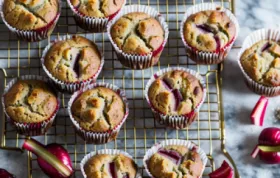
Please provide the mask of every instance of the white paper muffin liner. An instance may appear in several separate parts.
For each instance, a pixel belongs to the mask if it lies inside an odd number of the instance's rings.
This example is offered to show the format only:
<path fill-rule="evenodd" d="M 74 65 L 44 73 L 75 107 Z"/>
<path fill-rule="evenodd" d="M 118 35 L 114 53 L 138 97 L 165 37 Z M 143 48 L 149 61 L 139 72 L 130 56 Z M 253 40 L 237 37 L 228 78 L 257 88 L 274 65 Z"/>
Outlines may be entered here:
<path fill-rule="evenodd" d="M 31 30 L 22 30 L 12 27 L 5 19 L 4 13 L 3 10 L 3 5 L 5 0 L 0 0 L 0 14 L 4 23 L 9 29 L 12 33 L 16 34 L 18 38 L 24 40 L 24 41 L 33 42 L 40 41 L 45 39 L 48 38 L 53 31 L 57 23 L 61 13 L 61 2 L 62 1 L 58 0 L 58 13 L 54 19 L 48 24 L 46 26 L 39 29 Z"/>
<path fill-rule="evenodd" d="M 238 63 L 240 68 L 242 72 L 246 83 L 249 88 L 254 92 L 261 95 L 270 96 L 275 96 L 280 95 L 280 86 L 274 87 L 266 86 L 255 81 L 247 74 L 242 65 L 240 60 L 242 55 L 245 51 L 256 43 L 262 40 L 268 40 L 279 41 L 280 39 L 280 29 L 261 29 L 255 31 L 248 36 L 243 43 L 238 55 Z"/>
<path fill-rule="evenodd" d="M 41 60 L 42 67 L 45 72 L 49 78 L 53 81 L 55 85 L 59 90 L 64 91 L 71 93 L 72 93 L 92 83 L 96 82 L 97 78 L 99 75 L 103 67 L 104 63 L 104 56 L 99 47 L 94 43 L 98 49 L 99 52 L 101 56 L 101 60 L 99 68 L 95 74 L 93 76 L 86 80 L 75 82 L 66 82 L 55 78 L 48 70 L 44 64 L 45 57 L 52 46 L 54 44 L 59 41 L 62 41 L 67 40 L 72 38 L 73 36 L 66 35 L 60 37 L 53 42 L 47 45 L 43 51 L 42 55 Z"/>
<path fill-rule="evenodd" d="M 84 178 L 88 178 L 87 177 L 85 173 L 84 167 L 86 163 L 87 163 L 90 158 L 96 155 L 102 154 L 117 155 L 121 154 L 127 157 L 128 157 L 133 160 L 133 157 L 129 154 L 126 152 L 120 150 L 112 149 L 101 149 L 103 150 L 98 150 L 95 152 L 91 152 L 85 156 L 82 160 L 80 164 L 81 171 Z M 135 178 L 142 178 L 142 176 L 140 175 L 138 167 L 136 163 L 135 163 L 137 167 L 137 173 Z"/>
<path fill-rule="evenodd" d="M 197 153 L 199 154 L 201 159 L 203 163 L 203 170 L 200 177 L 201 177 L 203 173 L 208 159 L 206 154 L 203 150 L 193 143 L 189 141 L 182 140 L 176 139 L 170 139 L 168 140 L 167 140 L 157 143 L 148 150 L 145 155 L 143 159 L 143 163 L 146 171 L 151 178 L 154 178 L 149 169 L 147 164 L 149 160 L 154 154 L 158 152 L 158 150 L 167 146 L 174 145 L 182 146 L 186 146 L 187 148 L 191 150 L 194 148 L 195 148 Z"/>
<path fill-rule="evenodd" d="M 190 59 L 191 59 L 197 63 L 202 64 L 216 64 L 220 63 L 224 60 L 228 53 L 231 49 L 233 45 L 233 44 L 238 36 L 239 32 L 239 24 L 236 18 L 232 13 L 231 11 L 216 4 L 212 3 L 202 3 L 193 6 L 188 9 L 187 10 L 182 21 L 180 25 L 180 32 L 181 38 L 185 46 L 187 54 L 189 55 Z M 185 41 L 184 34 L 184 25 L 187 19 L 193 14 L 197 13 L 201 11 L 212 10 L 216 10 L 219 8 L 220 10 L 218 11 L 222 11 L 226 13 L 226 14 L 234 24 L 236 28 L 236 33 L 234 38 L 218 52 L 210 52 L 200 51 L 192 47 Z"/>
<path fill-rule="evenodd" d="M 159 123 L 176 129 L 180 129 L 188 127 L 191 123 L 195 120 L 200 108 L 202 105 L 206 97 L 206 86 L 205 82 L 203 78 L 200 74 L 193 70 L 181 67 L 169 67 L 171 68 L 166 68 L 159 71 L 154 74 L 149 80 L 146 85 L 145 90 L 145 96 L 147 101 L 150 106 L 153 113 L 155 119 L 159 121 Z M 159 77 L 170 71 L 176 71 L 176 70 L 188 72 L 199 80 L 201 85 L 203 89 L 203 97 L 201 101 L 191 113 L 186 115 L 168 115 L 160 113 L 159 111 L 155 109 L 150 101 L 148 94 L 149 89 L 153 82 Z"/>
<path fill-rule="evenodd" d="M 16 129 L 16 131 L 20 134 L 28 136 L 34 136 L 41 135 L 45 134 L 52 124 L 59 109 L 60 104 L 59 93 L 55 93 L 57 96 L 57 104 L 58 104 L 56 109 L 52 116 L 47 120 L 37 123 L 23 123 L 15 121 L 11 118 L 10 117 L 6 111 L 6 109 L 4 101 L 4 97 L 5 95 L 18 80 L 38 80 L 46 82 L 50 84 L 51 84 L 51 81 L 45 77 L 41 76 L 31 75 L 26 75 L 22 76 L 18 77 L 20 78 L 15 78 L 10 81 L 5 88 L 2 97 L 2 104 L 3 110 L 6 116 L 7 116 L 7 120 L 13 124 Z M 56 92 L 55 89 L 54 92 Z"/>
<path fill-rule="evenodd" d="M 111 84 L 105 83 L 95 83 L 85 87 L 80 90 L 75 92 L 71 97 L 68 103 L 68 112 L 71 120 L 74 126 L 76 131 L 87 143 L 104 144 L 113 140 L 116 138 L 119 132 L 129 113 L 128 101 L 123 90 L 119 89 L 118 87 Z M 106 132 L 97 132 L 87 131 L 80 127 L 79 123 L 75 120 L 72 114 L 71 109 L 73 102 L 84 92 L 88 90 L 93 89 L 101 86 L 110 89 L 116 92 L 122 99 L 125 105 L 125 113 L 124 117 L 120 123 L 114 128 L 113 129 Z"/>
<path fill-rule="evenodd" d="M 168 26 L 168 24 L 166 23 L 164 18 L 159 12 L 152 8 L 148 6 L 140 5 L 127 5 L 129 6 L 125 6 L 122 10 L 113 20 L 108 23 L 107 30 L 108 36 L 112 45 L 113 45 L 119 61 L 125 66 L 134 69 L 143 69 L 148 68 L 156 64 L 157 63 L 167 41 L 169 33 Z M 113 40 L 110 32 L 112 27 L 116 22 L 118 20 L 123 16 L 127 14 L 133 12 L 142 12 L 147 14 L 156 19 L 160 24 L 164 31 L 164 40 L 161 46 L 156 50 L 145 55 L 138 55 L 128 54 L 122 51 Z"/>
<path fill-rule="evenodd" d="M 72 5 L 71 0 L 67 0 L 67 2 L 71 9 L 73 13 L 75 21 L 76 21 L 77 25 L 85 30 L 92 32 L 102 32 L 106 31 L 107 28 L 106 27 L 109 21 L 110 21 L 120 12 L 125 5 L 126 4 L 126 0 L 124 0 L 124 2 L 121 8 L 115 13 L 107 17 L 99 18 L 87 16 L 79 12 L 77 8 L 76 8 Z"/>

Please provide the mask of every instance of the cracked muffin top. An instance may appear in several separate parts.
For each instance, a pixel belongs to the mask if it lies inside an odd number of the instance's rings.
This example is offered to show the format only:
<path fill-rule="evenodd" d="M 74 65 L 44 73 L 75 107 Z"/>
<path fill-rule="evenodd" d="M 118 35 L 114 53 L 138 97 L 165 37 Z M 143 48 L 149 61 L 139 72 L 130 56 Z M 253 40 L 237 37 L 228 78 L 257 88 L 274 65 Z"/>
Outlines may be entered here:
<path fill-rule="evenodd" d="M 191 150 L 184 146 L 171 145 L 160 149 L 149 159 L 147 164 L 150 172 L 155 178 L 197 178 L 201 175 L 204 168 L 203 163 L 200 156 L 196 151 L 195 149 Z"/>
<path fill-rule="evenodd" d="M 39 29 L 46 26 L 47 25 L 53 20 L 54 20 L 58 13 L 58 7 L 59 9 L 58 0 L 4 0 L 3 9 L 4 16 L 9 25 L 20 30 L 34 30 Z"/>
<path fill-rule="evenodd" d="M 87 176 L 87 178 L 135 178 L 136 176 L 137 171 L 137 167 L 133 160 L 130 158 L 122 154 L 115 155 L 103 154 L 99 154 L 90 158 L 86 163 L 84 167 L 85 172 Z"/>
<path fill-rule="evenodd" d="M 149 100 L 153 107 L 160 112 L 164 114 L 173 115 L 184 115 L 190 113 L 202 101 L 203 95 L 203 89 L 201 85 L 199 80 L 194 76 L 185 71 L 175 70 L 165 73 L 164 75 L 160 76 L 153 82 L 149 88 L 148 93 Z"/>
<path fill-rule="evenodd" d="M 101 55 L 96 45 L 91 41 L 81 36 L 73 36 L 72 38 L 64 41 L 59 41 L 53 44 L 47 53 L 44 60 L 44 64 L 46 68 L 55 78 L 65 82 L 74 82 L 86 80 L 92 77 L 98 70 L 100 66 L 101 62 Z"/>
<path fill-rule="evenodd" d="M 103 132 L 114 129 L 117 125 L 121 122 L 125 115 L 125 105 L 120 96 L 114 91 L 110 89 L 103 87 L 96 87 L 96 88 L 83 92 L 73 103 L 71 109 L 72 114 L 75 120 L 79 123 L 80 127 L 87 131 L 99 132 Z"/>
<path fill-rule="evenodd" d="M 58 104 L 57 100 L 56 95 L 52 89 L 45 82 L 37 80 L 18 80 L 4 96 L 4 100 L 5 108 L 7 113 L 11 118 L 13 120 L 17 122 L 24 123 L 36 123 L 41 122 L 48 119 L 53 115 L 57 108 Z"/>
<path fill-rule="evenodd" d="M 226 13 L 221 11 L 215 10 L 209 10 L 207 11 L 202 11 L 194 14 L 187 18 L 186 23 L 185 21 L 183 32 L 184 38 L 187 44 L 198 50 L 209 52 L 217 52 L 224 47 L 233 40 L 236 34 L 236 28 L 234 24 L 226 14 Z"/>
<path fill-rule="evenodd" d="M 263 40 L 256 43 L 251 47 L 246 50 L 242 55 L 240 60 L 243 67 L 246 73 L 255 81 L 262 84 L 269 86 L 280 86 L 280 43 L 273 41 Z"/>
<path fill-rule="evenodd" d="M 138 12 L 134 12 L 125 15 L 118 19 L 111 29 L 111 35 L 113 40 L 119 48 L 124 52 L 130 54 L 136 54 L 141 55 L 149 53 L 154 51 L 158 49 L 162 44 L 164 40 L 164 33 L 163 29 L 158 21 L 154 18 L 145 13 Z"/>
<path fill-rule="evenodd" d="M 120 10 L 124 3 L 124 0 L 71 0 L 71 4 L 81 13 L 87 16 L 92 17 L 99 17 L 97 18 L 107 17 L 114 14 L 119 10 Z"/>

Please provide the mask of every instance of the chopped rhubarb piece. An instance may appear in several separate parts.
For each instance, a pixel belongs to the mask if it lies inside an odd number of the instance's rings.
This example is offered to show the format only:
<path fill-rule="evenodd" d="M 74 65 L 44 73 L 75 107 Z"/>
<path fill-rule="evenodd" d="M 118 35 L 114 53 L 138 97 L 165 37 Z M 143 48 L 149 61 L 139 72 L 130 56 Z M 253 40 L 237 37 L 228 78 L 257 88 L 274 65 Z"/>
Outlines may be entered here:
<path fill-rule="evenodd" d="M 264 116 L 265 118 L 266 109 L 268 104 L 268 100 L 265 96 L 261 96 L 259 100 L 253 110 L 251 114 L 251 120 L 252 124 L 260 126 L 263 126 Z"/>
<path fill-rule="evenodd" d="M 202 24 L 200 25 L 196 25 L 197 29 L 198 27 L 202 32 L 207 33 L 214 33 L 212 28 L 206 24 Z"/>
<path fill-rule="evenodd" d="M 217 46 L 216 44 L 216 50 L 218 53 L 221 47 L 221 43 L 220 40 L 218 36 L 215 36 L 214 38 L 216 42 Z"/>
<path fill-rule="evenodd" d="M 257 154 L 258 155 L 260 150 L 258 146 L 257 145 L 251 154 L 252 157 L 255 158 L 256 158 Z"/>
<path fill-rule="evenodd" d="M 221 167 L 216 170 L 208 175 L 210 176 L 208 177 L 213 178 L 233 178 L 234 171 L 233 170 L 226 161 L 224 161 L 221 166 Z"/>
<path fill-rule="evenodd" d="M 159 151 L 158 153 L 162 155 L 167 157 L 168 158 L 176 164 L 179 164 L 181 161 L 182 156 L 177 152 L 172 150 L 162 150 L 164 149 L 160 150 Z"/>
<path fill-rule="evenodd" d="M 3 178 L 16 178 L 14 176 L 4 169 L 1 169 L 0 167 L 0 177 Z"/>
<path fill-rule="evenodd" d="M 174 94 L 175 101 L 175 105 L 174 110 L 176 111 L 178 108 L 180 103 L 183 99 L 181 92 L 177 89 L 173 89 L 175 90 L 172 90 L 173 96 Z"/>
<path fill-rule="evenodd" d="M 115 163 L 114 162 L 110 162 L 112 163 L 109 163 L 109 170 L 111 174 L 112 178 L 117 178 L 115 167 Z"/>
<path fill-rule="evenodd" d="M 171 85 L 169 83 L 167 79 L 163 78 L 162 80 L 163 84 L 164 85 L 166 89 L 171 90 L 173 89 Z"/>
<path fill-rule="evenodd" d="M 262 46 L 261 52 L 263 52 L 270 48 L 271 46 L 271 44 L 267 42 L 263 47 Z"/>
<path fill-rule="evenodd" d="M 73 69 L 79 79 L 80 72 L 79 69 L 80 71 L 79 63 L 79 59 L 81 55 L 79 53 L 73 60 Z"/>

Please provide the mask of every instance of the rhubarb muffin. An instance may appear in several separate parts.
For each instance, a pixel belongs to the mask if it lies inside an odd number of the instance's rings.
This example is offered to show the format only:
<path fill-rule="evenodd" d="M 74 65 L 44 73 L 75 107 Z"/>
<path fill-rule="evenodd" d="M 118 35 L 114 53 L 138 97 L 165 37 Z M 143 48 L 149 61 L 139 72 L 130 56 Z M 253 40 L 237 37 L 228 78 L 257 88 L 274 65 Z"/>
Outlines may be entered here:
<path fill-rule="evenodd" d="M 271 87 L 275 87 L 280 86 L 280 43 L 275 41 L 269 40 L 261 40 L 249 48 L 245 50 L 241 56 L 240 61 L 243 68 L 247 75 L 256 82 L 263 85 Z"/>
<path fill-rule="evenodd" d="M 15 79 L 7 85 L 3 97 L 4 108 L 7 115 L 11 120 L 21 134 L 30 135 L 39 135 L 44 133 L 51 125 L 53 121 L 55 115 L 59 108 L 59 104 L 56 92 L 49 86 L 50 84 L 42 80 L 37 80 L 37 78 L 31 75 L 30 79 L 21 79 L 19 80 Z M 23 78 L 27 78 L 25 75 Z"/>
<path fill-rule="evenodd" d="M 68 3 L 74 13 L 77 24 L 82 28 L 89 31 L 96 32 L 101 32 L 106 30 L 106 26 L 108 22 L 109 21 L 118 13 L 125 4 L 126 0 L 86 0 L 88 1 L 80 0 L 68 0 Z"/>
<path fill-rule="evenodd" d="M 154 178 L 197 178 L 201 176 L 203 172 L 204 168 L 204 165 L 200 155 L 199 154 L 194 147 L 191 151 L 188 147 L 181 145 L 169 145 L 159 149 L 155 154 L 153 154 L 147 162 L 148 171 L 151 173 Z"/>
<path fill-rule="evenodd" d="M 60 4 L 59 0 L 50 0 L 46 1 L 42 0 L 34 0 L 30 1 L 24 0 L 4 0 L 3 5 L 3 17 L 7 24 L 13 28 L 24 31 L 36 41 L 39 38 L 46 38 L 52 31 L 55 25 L 57 20 L 60 13 Z M 36 31 L 39 33 L 45 34 L 45 36 L 36 36 L 40 34 L 28 33 L 28 31 Z M 20 36 L 23 38 L 25 36 Z"/>
<path fill-rule="evenodd" d="M 87 178 L 101 178 L 105 177 L 120 178 L 136 178 L 137 172 L 137 166 L 133 160 L 127 156 L 120 154 L 110 155 L 112 154 L 99 154 L 92 156 L 85 164 L 83 168 Z"/>
<path fill-rule="evenodd" d="M 91 41 L 81 36 L 74 36 L 70 37 L 68 36 L 64 36 L 59 40 L 47 46 L 43 53 L 42 62 L 46 73 L 59 85 L 61 89 L 65 88 L 69 88 L 70 92 L 72 92 L 79 89 L 82 85 L 86 85 L 90 83 L 95 81 L 102 68 L 104 63 L 103 58 L 96 45 Z M 74 84 L 78 86 L 73 89 L 70 87 L 74 87 Z"/>
<path fill-rule="evenodd" d="M 128 67 L 135 69 L 141 69 L 149 67 L 157 63 L 159 59 L 162 49 L 163 51 L 164 42 L 166 37 L 165 30 L 161 23 L 163 23 L 164 20 L 159 21 L 158 18 L 152 16 L 144 12 L 130 12 L 132 13 L 125 14 L 117 19 L 108 26 L 108 33 L 110 33 L 110 39 L 117 53 L 118 58 L 122 64 Z M 150 59 L 146 59 L 147 55 L 151 55 Z M 127 9 L 134 9 L 130 5 Z"/>

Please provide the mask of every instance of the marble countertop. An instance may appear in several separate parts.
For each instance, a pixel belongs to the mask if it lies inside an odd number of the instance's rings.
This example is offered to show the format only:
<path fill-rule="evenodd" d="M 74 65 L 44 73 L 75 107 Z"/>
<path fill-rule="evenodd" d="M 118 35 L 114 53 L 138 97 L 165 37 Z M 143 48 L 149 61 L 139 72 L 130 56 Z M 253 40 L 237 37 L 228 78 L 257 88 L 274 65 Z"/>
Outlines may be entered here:
<path fill-rule="evenodd" d="M 280 102 L 279 97 L 270 98 L 264 126 L 262 127 L 251 125 L 250 120 L 250 114 L 259 97 L 259 96 L 251 92 L 246 86 L 236 62 L 236 57 L 239 49 L 233 49 L 230 53 L 228 59 L 224 62 L 223 81 L 223 88 L 224 110 L 226 125 L 226 147 L 232 156 L 237 165 L 241 177 L 246 178 L 271 178 L 280 177 L 279 166 L 274 165 L 264 165 L 257 159 L 251 159 L 250 154 L 257 142 L 258 135 L 263 128 L 273 126 L 280 126 L 280 120 L 277 121 L 274 117 L 274 111 L 276 107 L 280 107 Z M 245 37 L 252 31 L 260 28 L 269 27 L 279 27 L 280 17 L 280 4 L 278 0 L 236 0 L 236 14 L 240 23 L 241 29 L 236 45 L 240 46 Z M 23 178 L 27 177 L 27 159 L 21 153 L 15 152 L 9 152 L 4 150 L 0 150 L 0 167 L 8 170 L 14 173 L 18 177 Z M 219 158 L 215 164 L 220 165 L 223 160 Z"/>

